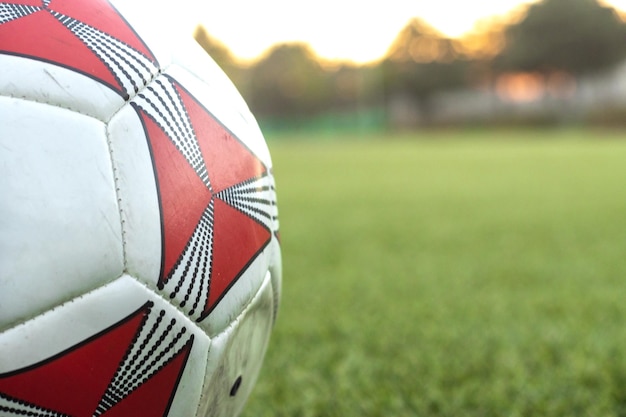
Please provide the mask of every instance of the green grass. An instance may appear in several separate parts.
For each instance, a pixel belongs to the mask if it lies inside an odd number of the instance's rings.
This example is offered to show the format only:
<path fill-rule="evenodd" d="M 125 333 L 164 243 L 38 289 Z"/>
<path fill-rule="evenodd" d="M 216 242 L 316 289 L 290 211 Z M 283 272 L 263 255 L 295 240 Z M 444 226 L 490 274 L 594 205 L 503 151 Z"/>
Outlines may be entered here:
<path fill-rule="evenodd" d="M 243 415 L 249 416 L 626 416 L 626 140 L 626 134 L 582 131 L 520 132 L 428 133 L 343 141 L 288 140 L 270 141 L 278 185 L 284 264 L 284 288 L 280 314 L 259 381 Z"/>

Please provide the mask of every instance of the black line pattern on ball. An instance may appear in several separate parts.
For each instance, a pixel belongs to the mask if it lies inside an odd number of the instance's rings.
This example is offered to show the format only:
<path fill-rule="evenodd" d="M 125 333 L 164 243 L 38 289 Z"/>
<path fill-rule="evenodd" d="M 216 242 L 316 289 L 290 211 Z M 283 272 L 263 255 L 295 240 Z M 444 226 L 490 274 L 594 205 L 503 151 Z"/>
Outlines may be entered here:
<path fill-rule="evenodd" d="M 187 299 L 191 291 L 190 291 L 196 278 L 199 267 L 199 263 L 202 262 L 202 273 L 200 277 L 200 286 L 197 291 L 193 306 L 189 312 L 189 316 L 193 316 L 203 294 L 205 282 L 208 288 L 209 283 L 208 283 L 211 273 L 211 260 L 213 237 L 213 201 L 212 199 L 209 206 L 203 215 L 203 218 L 198 227 L 202 229 L 202 238 L 200 240 L 200 253 L 204 255 L 196 263 L 193 276 L 185 300 Z M 205 251 L 205 243 L 207 247 Z M 207 268 L 207 261 L 208 263 L 208 271 Z"/>
<path fill-rule="evenodd" d="M 69 16 L 50 10 L 51 14 L 80 39 L 109 69 L 124 89 L 126 94 L 124 98 L 129 99 L 131 92 L 136 93 L 150 82 L 158 72 L 158 68 L 148 58 L 125 43 L 95 28 Z M 132 91 L 124 84 L 124 78 L 132 87 Z"/>
<path fill-rule="evenodd" d="M 197 137 L 192 124 L 182 102 L 182 99 L 177 91 L 174 87 L 173 90 L 176 95 L 175 99 L 170 92 L 160 80 L 156 80 L 157 83 L 163 87 L 163 91 L 169 100 L 169 102 L 174 104 L 178 103 L 181 105 L 168 106 L 162 99 L 162 104 L 169 110 L 172 106 L 176 111 L 177 115 L 170 113 L 174 121 L 183 120 L 188 122 L 179 130 L 183 136 L 193 143 L 197 143 Z M 200 150 L 198 146 L 198 152 L 194 153 L 189 152 L 187 159 L 196 172 L 212 193 L 212 189 L 205 163 Z M 187 155 L 183 151 L 182 154 Z"/>
<path fill-rule="evenodd" d="M 151 304 L 146 310 L 144 318 L 137 333 L 101 399 L 94 413 L 94 417 L 101 415 L 128 396 L 162 369 L 184 349 L 193 343 L 194 335 L 187 335 L 186 327 L 180 326 L 175 318 L 166 319 L 168 314 L 164 310 L 160 310 L 158 314 L 153 313 Z"/>
<path fill-rule="evenodd" d="M 159 94 L 154 93 L 164 107 L 164 108 L 168 110 L 169 115 L 176 125 L 176 129 L 185 140 L 181 143 L 184 148 L 187 141 L 195 141 L 196 136 L 181 99 L 174 87 L 174 91 L 176 94 L 176 98 L 174 98 L 164 83 L 159 78 L 154 82 L 162 87 L 162 93 L 164 93 L 168 100 L 167 101 Z M 199 162 L 199 153 L 197 153 L 192 161 L 192 166 L 196 167 L 193 162 Z M 183 154 L 193 155 L 188 149 L 183 149 Z M 180 125 L 179 121 L 185 121 L 182 126 Z M 172 109 L 175 110 L 176 114 L 172 113 Z M 171 83 L 168 83 L 170 87 L 172 87 Z M 174 104 L 171 106 L 167 104 Z"/>
<path fill-rule="evenodd" d="M 181 252 L 168 270 L 162 271 L 163 275 L 157 285 L 158 289 L 165 292 L 172 300 L 176 299 L 182 309 L 190 318 L 200 321 L 205 318 L 209 312 L 224 294 L 220 295 L 213 306 L 207 306 L 211 291 L 210 284 L 213 272 L 213 243 L 214 224 L 213 199 L 218 198 L 226 204 L 256 222 L 270 232 L 276 234 L 278 229 L 276 202 L 273 180 L 267 167 L 262 166 L 261 175 L 243 181 L 214 194 L 209 173 L 210 167 L 206 166 L 195 129 L 182 96 L 183 92 L 192 95 L 168 75 L 160 75 L 134 98 L 131 104 L 145 113 L 162 131 L 170 140 L 209 191 L 210 199 L 208 210 L 204 212 Z M 263 248 L 259 249 L 253 256 L 232 279 L 226 291 L 237 280 Z M 197 103 L 209 116 L 215 118 L 202 104 Z M 235 137 L 238 142 L 248 151 L 255 155 L 245 144 Z M 202 250 L 205 243 L 210 250 L 208 254 Z M 189 305 L 195 293 L 195 298 L 192 306 Z M 204 227 L 208 215 L 210 221 Z"/>
<path fill-rule="evenodd" d="M 161 127 L 210 191 L 211 186 L 208 174 L 196 136 L 195 132 L 185 109 L 182 99 L 173 84 L 168 80 L 163 83 L 162 78 L 157 78 L 139 95 L 135 102 Z"/>
<path fill-rule="evenodd" d="M 275 191 L 271 175 L 266 173 L 259 177 L 249 179 L 216 193 L 216 197 L 263 225 L 269 230 L 275 231 L 277 228 L 277 213 Z"/>
<path fill-rule="evenodd" d="M 209 287 L 212 268 L 213 238 L 214 212 L 214 203 L 211 199 L 185 248 L 167 277 L 162 289 L 169 290 L 169 298 L 174 299 L 186 287 L 185 294 L 179 304 L 187 313 L 193 319 L 199 313 L 197 309 L 201 302 L 205 304 L 209 293 L 204 289 Z M 185 308 L 193 293 L 195 293 L 193 305 L 189 308 Z"/>
<path fill-rule="evenodd" d="M 42 10 L 42 8 L 38 6 L 34 6 L 15 4 L 8 4 L 4 3 L 0 5 L 0 24 L 4 23 L 27 16 L 35 12 Z"/>
<path fill-rule="evenodd" d="M 62 62 L 53 62 L 53 63 L 82 73 L 108 86 L 127 100 L 131 97 L 131 93 L 136 93 L 151 82 L 160 71 L 159 65 L 155 58 L 138 50 L 134 49 L 131 45 L 77 19 L 49 8 L 51 0 L 44 0 L 41 6 L 30 6 L 8 3 L 0 3 L 0 25 L 38 12 L 44 11 L 53 17 L 70 32 L 80 40 L 107 68 L 117 83 L 113 84 L 92 74 L 88 71 L 84 71 Z M 35 58 L 46 62 L 46 59 L 35 56 Z M 137 41 L 143 42 L 137 35 Z"/>
<path fill-rule="evenodd" d="M 138 75 L 141 80 L 142 87 L 148 84 L 149 80 L 144 77 L 142 73 L 127 57 L 134 58 L 130 53 L 125 58 L 119 51 L 119 41 L 115 42 L 113 38 L 105 34 L 86 25 L 76 22 L 77 31 L 73 31 L 100 57 L 108 58 L 101 60 L 109 66 L 108 61 L 112 62 L 117 68 L 133 86 L 134 93 L 138 93 L 140 87 L 138 84 L 120 62 L 121 61 Z M 150 72 L 147 66 L 139 60 L 135 58 L 135 60 L 139 65 L 143 66 L 146 71 Z M 105 45 L 110 47 L 105 49 Z M 110 67 L 113 72 L 115 69 Z M 100 44 L 99 48 L 95 47 Z"/>
<path fill-rule="evenodd" d="M 97 38 L 90 33 L 89 32 L 89 27 L 76 19 L 66 16 L 54 11 L 50 11 L 50 13 L 87 45 L 115 75 L 115 68 L 124 75 L 126 79 L 130 81 L 133 86 L 136 93 L 138 89 L 136 82 L 132 78 L 129 72 L 125 70 L 123 66 L 119 62 L 114 59 L 113 54 L 117 55 L 120 58 L 119 54 L 116 54 L 114 50 L 109 50 L 102 48 L 96 48 L 97 42 Z M 93 39 L 93 46 L 88 41 Z M 120 81 L 122 80 L 116 75 L 117 80 Z M 111 62 L 116 68 L 110 65 Z M 95 33 L 95 29 L 91 28 L 92 29 Z"/>
<path fill-rule="evenodd" d="M 9 414 L 1 414 L 3 415 L 22 416 L 45 417 L 70 417 L 69 415 L 52 410 L 46 409 L 40 406 L 26 402 L 22 400 L 0 393 L 0 413 L 5 412 Z"/>

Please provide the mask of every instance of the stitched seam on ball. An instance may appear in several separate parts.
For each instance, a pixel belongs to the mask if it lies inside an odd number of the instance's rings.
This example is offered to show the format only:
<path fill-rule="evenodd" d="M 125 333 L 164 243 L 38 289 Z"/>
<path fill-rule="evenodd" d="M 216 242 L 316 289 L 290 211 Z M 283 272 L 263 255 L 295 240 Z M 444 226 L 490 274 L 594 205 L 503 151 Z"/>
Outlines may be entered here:
<path fill-rule="evenodd" d="M 61 104 L 61 103 L 50 100 L 45 100 L 18 94 L 6 93 L 0 91 L 0 97 L 3 97 L 15 99 L 36 103 L 43 104 L 63 109 L 95 119 L 108 124 L 117 114 L 121 111 L 139 94 L 154 82 L 157 77 L 162 74 L 163 69 L 159 69 L 150 79 L 146 84 L 135 93 L 131 95 L 125 100 L 122 96 L 123 103 L 117 108 L 113 109 L 109 116 L 99 117 L 96 115 L 86 112 L 79 107 L 75 107 Z"/>
<path fill-rule="evenodd" d="M 86 117 L 105 123 L 107 123 L 107 120 L 102 119 L 94 115 L 69 106 L 65 106 L 51 101 L 41 100 L 22 95 L 8 94 L 0 92 L 0 97 L 8 98 L 9 99 L 20 100 L 33 103 L 47 105 L 79 114 Z M 116 109 L 115 113 L 119 112 L 120 109 Z M 128 104 L 125 101 L 124 105 Z"/>
<path fill-rule="evenodd" d="M 127 251 L 126 230 L 123 210 L 122 207 L 122 199 L 120 189 L 118 174 L 118 170 L 115 161 L 115 157 L 108 122 L 105 126 L 105 134 L 107 142 L 107 146 L 109 153 L 110 162 L 112 170 L 114 186 L 120 224 L 123 264 L 123 272 L 127 272 Z"/>
<path fill-rule="evenodd" d="M 14 98 L 37 103 L 49 105 L 55 107 L 64 109 L 107 123 L 139 94 L 153 82 L 163 72 L 164 68 L 159 66 L 157 62 L 157 71 L 153 74 L 152 74 L 145 84 L 135 92 L 130 92 L 126 91 L 128 97 L 124 97 L 124 95 L 117 95 L 122 99 L 123 103 L 117 108 L 113 109 L 110 115 L 101 117 L 86 112 L 77 106 L 66 105 L 50 100 L 39 99 L 34 97 L 30 97 L 25 95 L 9 93 L 0 91 L 0 97 Z M 106 84 L 99 82 L 98 83 L 113 91 L 116 91 Z M 50 76 L 47 70 L 43 70 Z"/>
<path fill-rule="evenodd" d="M 23 318 L 18 322 L 12 323 L 4 327 L 0 327 L 0 332 L 16 331 L 18 329 L 28 325 L 32 322 L 57 313 L 60 309 L 77 302 L 123 279 L 128 278 L 148 291 L 155 298 L 159 299 L 186 318 L 185 326 L 186 326 L 205 335 L 211 341 L 214 337 L 219 336 L 221 332 L 212 337 L 200 326 L 183 311 L 156 290 L 134 276 L 127 273 L 123 273 L 114 278 L 103 283 L 69 299 L 64 300 L 57 304 Z M 93 333 L 91 333 L 86 337 L 91 337 L 103 329 L 95 329 Z M 205 365 L 205 370 L 208 362 L 208 356 Z M 239 316 L 245 312 L 244 308 Z M 76 342 L 71 342 L 72 345 L 81 341 Z M 149 301 L 150 297 L 145 299 Z"/>
<path fill-rule="evenodd" d="M 161 76 L 162 69 L 159 69 L 145 85 L 132 96 L 131 96 L 105 120 L 107 145 L 109 151 L 110 159 L 114 181 L 114 184 L 120 222 L 122 245 L 123 267 L 123 272 L 128 272 L 127 253 L 126 227 L 124 217 L 124 212 L 122 208 L 122 201 L 120 185 L 119 186 L 120 181 L 118 177 L 118 170 L 115 161 L 115 157 L 109 128 L 109 124 L 113 118 L 129 105 L 131 101 L 141 93 L 145 89 L 153 83 L 157 77 Z"/>
<path fill-rule="evenodd" d="M 123 270 L 121 274 L 114 277 L 98 283 L 90 287 L 83 292 L 75 295 L 70 298 L 65 298 L 49 306 L 44 306 L 28 315 L 18 318 L 18 321 L 14 321 L 0 327 L 0 332 L 4 332 L 18 328 L 26 325 L 31 321 L 47 315 L 66 305 L 84 297 L 89 294 L 107 286 L 112 283 L 127 275 Z"/>
<path fill-rule="evenodd" d="M 122 278 L 124 276 L 128 276 L 151 292 L 155 294 L 164 301 L 182 314 L 206 335 L 211 339 L 217 338 L 236 323 L 260 295 L 263 286 L 266 280 L 271 287 L 271 271 L 269 277 L 265 274 L 260 284 L 251 297 L 242 304 L 239 312 L 236 317 L 215 333 L 211 333 L 204 328 L 201 324 L 196 321 L 176 303 L 171 302 L 171 301 L 167 295 L 156 287 L 151 286 L 149 283 L 140 279 L 128 272 L 124 272 L 118 279 Z"/>

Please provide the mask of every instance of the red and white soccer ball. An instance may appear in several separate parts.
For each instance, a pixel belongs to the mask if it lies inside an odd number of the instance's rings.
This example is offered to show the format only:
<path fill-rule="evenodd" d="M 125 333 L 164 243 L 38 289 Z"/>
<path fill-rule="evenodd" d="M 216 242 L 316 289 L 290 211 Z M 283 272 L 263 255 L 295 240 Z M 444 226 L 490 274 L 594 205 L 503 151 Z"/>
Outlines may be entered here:
<path fill-rule="evenodd" d="M 171 46 L 162 37 L 122 14 L 106 0 L 0 0 L 0 416 L 173 416 L 238 415 L 256 380 L 267 345 L 280 297 L 281 269 L 275 189 L 269 152 L 257 123 L 229 80 L 192 40 Z"/>

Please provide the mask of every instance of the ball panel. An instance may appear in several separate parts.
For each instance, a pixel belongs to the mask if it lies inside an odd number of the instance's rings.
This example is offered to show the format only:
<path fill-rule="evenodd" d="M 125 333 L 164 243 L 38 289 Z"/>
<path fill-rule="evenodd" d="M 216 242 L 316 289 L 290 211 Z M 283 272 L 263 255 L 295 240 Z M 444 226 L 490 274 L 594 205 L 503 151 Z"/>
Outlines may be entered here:
<path fill-rule="evenodd" d="M 169 64 L 162 66 L 164 72 L 170 74 L 181 81 L 188 89 L 195 91 L 191 84 L 188 84 L 187 77 L 191 76 L 215 94 L 224 97 L 234 108 L 238 108 L 241 113 L 248 113 L 253 120 L 254 118 L 249 112 L 247 104 L 233 83 L 219 66 L 202 48 L 197 42 L 191 42 L 179 39 L 175 43 L 176 47 L 171 49 L 172 53 Z"/>
<path fill-rule="evenodd" d="M 125 275 L 112 283 L 63 305 L 22 325 L 0 334 L 0 407 L 31 410 L 36 409 L 51 410 L 77 416 L 118 415 L 148 416 L 154 415 L 176 415 L 194 415 L 200 395 L 205 373 L 203 366 L 211 349 L 209 338 L 182 314 L 168 303 L 130 277 Z"/>
<path fill-rule="evenodd" d="M 93 0 L 89 2 L 45 2 L 27 7 L 19 3 L 5 3 L 3 9 L 3 17 L 0 21 L 0 52 L 11 55 L 21 56 L 55 64 L 83 74 L 109 87 L 126 99 L 132 96 L 146 85 L 158 71 L 158 64 L 151 52 L 126 21 L 107 0 Z"/>
<path fill-rule="evenodd" d="M 270 155 L 265 140 L 256 120 L 249 110 L 243 99 L 223 72 L 207 55 L 202 53 L 199 47 L 189 48 L 184 55 L 176 57 L 182 62 L 183 58 L 197 65 L 185 65 L 176 63 L 165 69 L 164 73 L 177 80 L 180 85 L 188 91 L 193 91 L 194 98 L 209 112 L 235 137 L 240 141 L 270 170 L 272 166 Z M 180 48 L 179 54 L 183 54 L 185 48 Z"/>
<path fill-rule="evenodd" d="M 119 204 L 122 218 L 125 254 L 126 272 L 155 288 L 161 268 L 161 256 L 162 250 L 160 209 L 155 176 L 144 126 L 135 109 L 131 106 L 125 106 L 108 122 L 108 139 L 117 183 Z"/>
<path fill-rule="evenodd" d="M 206 416 L 233 416 L 239 414 L 257 379 L 268 343 L 273 321 L 271 313 L 274 309 L 274 301 L 271 276 L 268 272 L 263 281 L 261 288 L 239 317 L 233 318 L 232 324 L 221 333 L 215 336 L 212 341 L 212 348 L 208 359 L 207 374 L 207 384 L 204 389 L 201 404 L 197 415 Z"/>
<path fill-rule="evenodd" d="M 0 241 L 0 330 L 19 320 L 28 318 L 118 277 L 123 269 L 122 235 L 114 181 L 104 124 L 95 119 L 56 107 L 12 98 L 0 97 L 0 146 L 4 150 L 0 154 L 0 194 L 8 197 L 0 199 L 0 219 L 4 220 Z"/>
<path fill-rule="evenodd" d="M 112 89 L 95 80 L 73 70 L 56 65 L 32 59 L 16 56 L 0 54 L 0 68 L 2 68 L 2 77 L 0 77 L 0 96 L 14 97 L 61 107 L 96 118 L 102 121 L 108 120 L 124 103 L 123 98 Z"/>
<path fill-rule="evenodd" d="M 228 289 L 212 311 L 204 320 L 198 323 L 209 335 L 213 336 L 221 332 L 232 323 L 236 317 L 236 313 L 245 308 L 251 301 L 254 296 L 259 292 L 266 277 L 271 275 L 268 271 L 268 262 L 272 251 L 270 243 L 254 258 L 240 276 Z M 272 312 L 267 312 L 268 316 L 272 317 Z M 264 276 L 263 280 L 258 278 Z"/>
<path fill-rule="evenodd" d="M 221 331 L 232 318 L 232 314 L 249 302 L 251 296 L 259 287 L 268 265 L 268 253 L 265 249 L 275 237 L 276 215 L 275 194 L 271 172 L 261 159 L 219 122 L 212 113 L 175 79 L 169 76 L 159 76 L 130 102 L 142 126 L 152 161 L 153 179 L 149 181 L 145 162 L 141 162 L 140 179 L 119 183 L 122 212 L 133 218 L 142 218 L 142 212 L 147 209 L 149 221 L 142 224 L 151 228 L 146 234 L 152 238 L 156 235 L 153 206 L 133 197 L 139 188 L 144 188 L 152 199 L 152 190 L 156 189 L 160 213 L 161 253 L 159 276 L 143 273 L 136 275 L 152 288 L 156 287 L 211 334 Z M 110 138 L 114 164 L 120 177 L 127 178 L 137 173 L 136 166 L 123 160 L 146 152 L 142 146 L 126 143 L 127 130 L 139 135 L 137 123 L 128 109 L 123 109 L 110 123 Z M 127 269 L 142 263 L 142 271 L 153 272 L 156 264 L 147 267 L 148 256 L 141 257 L 142 246 L 132 242 L 144 242 L 138 236 L 147 230 L 138 228 L 125 230 L 127 254 Z M 239 278 L 244 280 L 227 303 L 228 313 L 211 316 L 213 311 L 236 285 Z M 150 258 L 154 252 L 154 245 L 148 245 Z M 138 256 L 136 261 L 131 251 L 134 247 Z M 120 164 L 116 163 L 119 154 Z"/>

